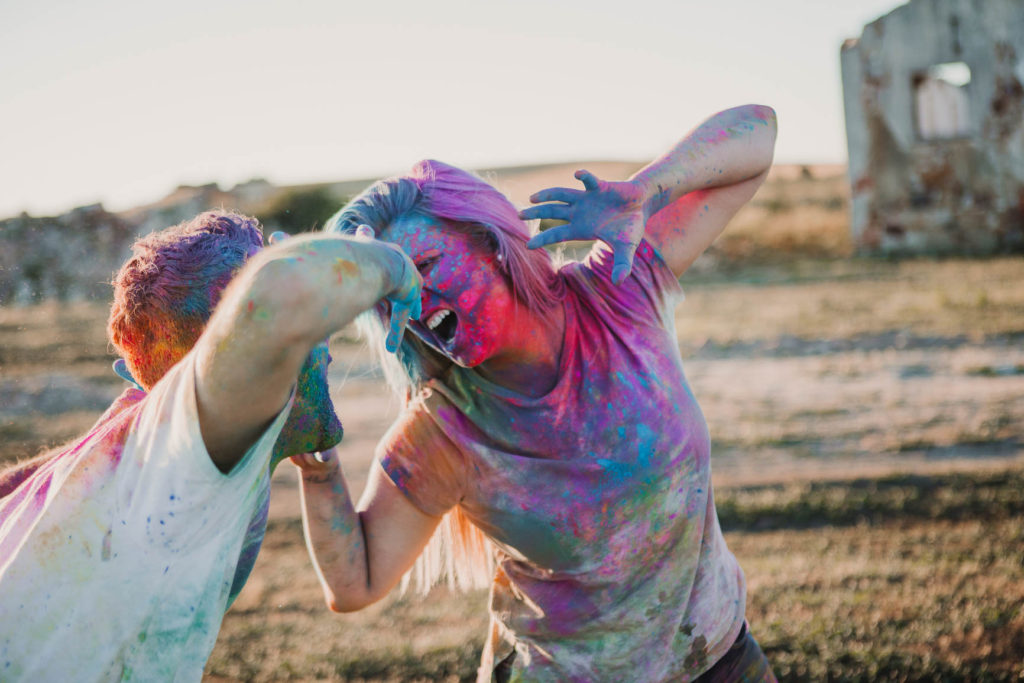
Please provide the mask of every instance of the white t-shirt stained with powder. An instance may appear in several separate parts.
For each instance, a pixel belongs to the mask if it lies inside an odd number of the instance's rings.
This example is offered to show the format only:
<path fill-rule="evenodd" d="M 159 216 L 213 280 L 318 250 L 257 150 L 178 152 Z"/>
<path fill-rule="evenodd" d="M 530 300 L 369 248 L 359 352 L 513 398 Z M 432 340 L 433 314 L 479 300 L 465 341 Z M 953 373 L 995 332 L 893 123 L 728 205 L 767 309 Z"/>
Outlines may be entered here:
<path fill-rule="evenodd" d="M 0 681 L 199 680 L 217 638 L 246 529 L 269 482 L 268 466 L 272 448 L 288 414 L 290 402 L 231 472 L 223 475 L 211 461 L 201 437 L 195 395 L 195 353 L 188 354 L 146 395 L 132 388 L 123 394 L 88 433 L 46 464 L 0 502 Z"/>

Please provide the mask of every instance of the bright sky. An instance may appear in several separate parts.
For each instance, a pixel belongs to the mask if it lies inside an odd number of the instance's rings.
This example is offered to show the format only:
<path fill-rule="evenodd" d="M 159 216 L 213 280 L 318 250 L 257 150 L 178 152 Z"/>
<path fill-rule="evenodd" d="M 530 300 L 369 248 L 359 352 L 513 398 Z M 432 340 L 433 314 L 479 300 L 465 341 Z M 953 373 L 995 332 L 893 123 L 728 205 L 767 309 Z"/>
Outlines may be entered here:
<path fill-rule="evenodd" d="M 696 1 L 690 0 L 380 0 L 356 3 L 338 0 L 244 1 L 188 0 L 160 3 L 119 0 L 0 0 L 0 207 L 0 218 L 25 210 L 40 216 L 99 201 L 114 211 L 159 199 L 179 184 L 220 183 L 224 188 L 257 176 L 281 184 L 364 178 L 404 171 L 419 158 L 432 157 L 470 168 L 550 161 L 654 158 L 710 113 L 740 103 L 757 102 L 774 105 L 780 117 L 777 162 L 846 162 L 838 49 L 843 39 L 860 35 L 863 25 L 900 4 L 900 0 L 771 0 Z"/>

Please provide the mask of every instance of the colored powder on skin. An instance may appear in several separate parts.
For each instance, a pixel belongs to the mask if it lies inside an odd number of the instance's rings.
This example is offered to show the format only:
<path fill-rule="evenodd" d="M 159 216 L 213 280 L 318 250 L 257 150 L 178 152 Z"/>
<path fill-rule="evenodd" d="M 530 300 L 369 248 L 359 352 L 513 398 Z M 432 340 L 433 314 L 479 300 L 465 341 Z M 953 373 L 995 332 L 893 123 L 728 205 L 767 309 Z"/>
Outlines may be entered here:
<path fill-rule="evenodd" d="M 331 518 L 330 527 L 332 532 L 346 536 L 352 532 L 355 528 L 354 521 L 347 511 L 341 510 L 335 510 Z M 348 495 L 347 487 L 345 481 L 339 478 L 332 482 L 332 494 L 336 500 L 342 500 L 347 499 Z"/>
<path fill-rule="evenodd" d="M 360 269 L 357 263 L 338 257 L 332 267 L 333 272 L 337 274 L 337 283 L 341 284 L 345 277 L 352 277 L 358 275 Z"/>

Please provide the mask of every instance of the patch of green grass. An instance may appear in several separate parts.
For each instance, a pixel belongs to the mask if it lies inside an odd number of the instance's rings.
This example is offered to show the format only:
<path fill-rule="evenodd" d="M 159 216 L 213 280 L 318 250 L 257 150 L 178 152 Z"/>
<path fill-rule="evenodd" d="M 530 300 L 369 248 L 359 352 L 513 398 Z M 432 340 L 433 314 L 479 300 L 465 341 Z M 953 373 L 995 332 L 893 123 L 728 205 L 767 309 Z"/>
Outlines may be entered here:
<path fill-rule="evenodd" d="M 720 513 L 732 529 L 726 539 L 747 575 L 749 588 L 747 613 L 754 632 L 781 681 L 977 681 L 1009 681 L 1024 678 L 1024 586 L 1019 579 L 1024 568 L 1024 470 L 927 476 L 905 476 L 801 486 L 721 488 L 717 493 Z"/>
<path fill-rule="evenodd" d="M 861 479 L 850 481 L 724 488 L 716 490 L 716 504 L 721 525 L 728 530 L 758 530 L 888 522 L 893 519 L 916 520 L 1002 519 L 1024 515 L 1024 471 L 1008 471 L 997 473 L 969 474 L 958 473 L 935 476 L 901 475 L 878 479 Z"/>
<path fill-rule="evenodd" d="M 408 648 L 398 651 L 359 656 L 354 658 L 341 655 L 330 657 L 331 673 L 334 679 L 349 680 L 455 681 L 466 682 L 475 681 L 480 658 L 480 648 L 474 644 L 464 644 L 454 647 L 438 648 L 427 652 L 417 653 Z"/>
<path fill-rule="evenodd" d="M 811 640 L 782 646 L 762 645 L 779 681 L 815 681 L 852 682 L 897 681 L 930 683 L 937 681 L 988 681 L 1015 680 L 1008 675 L 1001 675 L 990 671 L 982 664 L 967 665 L 948 662 L 923 654 L 901 652 L 886 648 L 868 651 L 843 646 L 841 642 Z"/>
<path fill-rule="evenodd" d="M 1014 364 L 1016 365 L 997 366 L 985 365 L 968 368 L 964 373 L 970 376 L 986 377 L 1009 376 L 1020 375 L 1024 374 L 1024 364 Z"/>

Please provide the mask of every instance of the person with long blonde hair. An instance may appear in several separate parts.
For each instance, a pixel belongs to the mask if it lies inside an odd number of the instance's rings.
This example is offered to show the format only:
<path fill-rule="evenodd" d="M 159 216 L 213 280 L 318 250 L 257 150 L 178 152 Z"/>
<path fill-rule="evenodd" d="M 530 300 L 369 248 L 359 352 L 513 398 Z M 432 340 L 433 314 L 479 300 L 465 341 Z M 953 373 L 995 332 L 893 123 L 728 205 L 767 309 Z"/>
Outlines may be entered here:
<path fill-rule="evenodd" d="M 771 669 L 745 624 L 745 578 L 720 531 L 710 480 L 710 443 L 706 423 L 684 376 L 674 325 L 674 305 L 682 298 L 678 278 L 711 243 L 762 183 L 771 164 L 776 133 L 775 113 L 766 106 L 748 105 L 717 113 L 626 182 L 607 182 L 581 170 L 582 189 L 552 188 L 535 194 L 532 206 L 519 213 L 501 193 L 471 174 L 433 160 L 418 163 L 409 176 L 380 180 L 330 219 L 327 231 L 369 235 L 401 246 L 423 276 L 422 308 L 386 371 L 405 402 L 403 411 L 382 441 L 358 510 L 350 501 L 336 456 L 300 457 L 307 540 L 331 609 L 356 610 L 387 595 L 435 537 L 415 568 L 424 586 L 445 575 L 457 586 L 491 585 L 491 629 L 479 672 L 480 680 L 773 680 Z M 542 245 L 567 240 L 598 240 L 585 260 L 556 266 Z M 381 304 L 363 322 L 380 339 L 390 310 Z M 540 218 L 566 222 L 531 238 L 525 221 Z"/>

